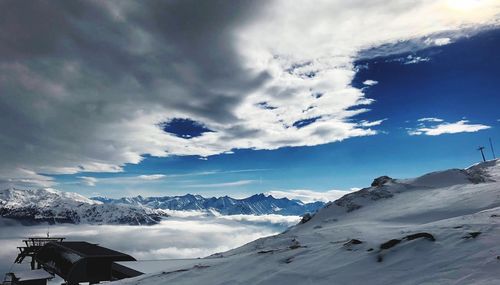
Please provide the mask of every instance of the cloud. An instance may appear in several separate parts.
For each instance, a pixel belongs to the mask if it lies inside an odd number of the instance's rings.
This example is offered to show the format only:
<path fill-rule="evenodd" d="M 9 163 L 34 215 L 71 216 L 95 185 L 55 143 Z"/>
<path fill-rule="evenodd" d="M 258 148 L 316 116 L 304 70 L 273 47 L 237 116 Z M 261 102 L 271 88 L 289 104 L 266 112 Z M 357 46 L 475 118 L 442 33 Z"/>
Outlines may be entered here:
<path fill-rule="evenodd" d="M 94 177 L 82 176 L 78 176 L 77 178 L 81 179 L 83 184 L 87 186 L 89 186 L 94 187 L 98 181 L 98 179 Z"/>
<path fill-rule="evenodd" d="M 426 118 L 422 118 L 417 120 L 419 122 L 443 122 L 444 120 L 439 118 L 427 117 Z"/>
<path fill-rule="evenodd" d="M 421 56 L 407 55 L 409 56 L 397 58 L 389 60 L 387 61 L 392 61 L 399 62 L 406 65 L 411 64 L 415 64 L 423 62 L 426 62 L 432 60 L 428 57 L 419 57 Z"/>
<path fill-rule="evenodd" d="M 388 119 L 386 118 L 384 119 L 383 119 L 375 121 L 367 121 L 363 120 L 359 122 L 360 125 L 364 127 L 371 127 L 380 125 L 385 121 Z"/>
<path fill-rule="evenodd" d="M 261 168 L 258 168 L 254 169 L 247 169 L 227 170 L 214 170 L 208 171 L 196 172 L 177 174 L 171 174 L 166 177 L 179 177 L 198 176 L 205 176 L 209 175 L 228 174 L 237 173 L 258 172 L 262 172 L 272 170 L 272 169 Z"/>
<path fill-rule="evenodd" d="M 479 124 L 472 124 L 467 120 L 461 120 L 454 123 L 443 122 L 436 125 L 431 126 L 421 125 L 414 129 L 407 129 L 409 135 L 421 135 L 436 136 L 444 134 L 450 134 L 461 133 L 468 132 L 466 133 L 475 132 L 491 128 L 490 126 Z M 435 120 L 431 122 L 436 122 Z"/>
<path fill-rule="evenodd" d="M 378 84 L 378 81 L 372 80 L 365 80 L 363 83 L 364 85 L 371 86 Z"/>
<path fill-rule="evenodd" d="M 284 217 L 272 215 L 268 216 L 252 216 L 218 217 L 206 216 L 199 216 L 170 217 L 164 220 L 158 225 L 151 226 L 91 225 L 74 225 L 62 224 L 49 226 L 51 236 L 62 236 L 71 241 L 85 241 L 99 244 L 103 246 L 129 254 L 140 260 L 147 260 L 177 258 L 191 258 L 204 257 L 214 253 L 226 251 L 262 237 L 276 234 L 295 224 L 299 221 L 300 217 Z M 10 220 L 0 218 L 0 241 L 2 245 L 0 249 L 0 275 L 8 271 L 17 254 L 17 247 L 26 236 L 45 236 L 47 231 L 47 225 L 33 226 L 17 226 Z M 22 264 L 25 269 L 27 264 Z"/>
<path fill-rule="evenodd" d="M 267 195 L 271 195 L 276 198 L 283 198 L 285 197 L 291 199 L 299 200 L 305 203 L 309 203 L 319 201 L 325 202 L 334 201 L 343 196 L 354 191 L 358 190 L 360 189 L 353 189 L 351 190 L 331 190 L 323 192 L 308 190 L 293 190 L 281 191 L 277 190 L 271 191 L 266 192 Z"/>
<path fill-rule="evenodd" d="M 76 178 L 80 179 L 82 184 L 88 186 L 92 186 L 90 187 L 96 186 L 97 183 L 102 184 L 118 184 L 123 185 L 130 184 L 134 185 L 135 184 L 154 183 L 159 182 L 163 179 L 167 177 L 167 175 L 161 174 L 145 174 L 143 175 L 125 176 L 107 177 L 99 178 L 88 176 L 77 176 Z M 75 182 L 66 182 L 62 184 L 75 184 Z"/>
<path fill-rule="evenodd" d="M 149 175 L 139 175 L 138 177 L 139 179 L 148 180 L 158 180 L 166 177 L 166 175 L 162 174 L 151 174 Z"/>
<path fill-rule="evenodd" d="M 221 215 L 217 218 L 225 220 L 236 221 L 243 223 L 253 225 L 251 224 L 266 225 L 283 225 L 284 227 L 288 227 L 296 224 L 302 219 L 298 216 L 287 216 L 270 214 L 268 215 Z"/>
<path fill-rule="evenodd" d="M 256 182 L 253 180 L 240 180 L 239 181 L 227 182 L 221 183 L 217 183 L 197 184 L 192 184 L 183 186 L 183 187 L 188 188 L 206 188 L 225 187 L 230 187 L 246 185 Z"/>
<path fill-rule="evenodd" d="M 451 43 L 451 39 L 446 37 L 442 37 L 444 38 L 429 38 L 424 41 L 426 44 L 430 45 L 441 46 L 446 45 Z"/>
<path fill-rule="evenodd" d="M 461 28 L 492 24 L 499 10 L 493 1 L 484 1 L 465 12 L 449 5 L 449 1 L 336 1 L 239 1 L 187 1 L 56 1 L 28 3 L 21 1 L 0 1 L 0 17 L 3 21 L 0 30 L 0 92 L 2 96 L 0 107 L 0 180 L 7 183 L 25 180 L 32 184 L 45 185 L 53 183 L 46 175 L 85 172 L 121 172 L 126 163 L 139 164 L 144 156 L 197 155 L 204 157 L 242 148 L 259 149 L 275 149 L 287 146 L 310 146 L 377 134 L 367 122 L 361 123 L 356 116 L 368 111 L 374 100 L 366 97 L 363 90 L 350 85 L 356 73 L 356 59 L 418 50 L 428 47 L 423 41 L 438 32 L 441 39 L 463 36 Z M 161 125 L 175 118 L 188 119 L 201 124 L 212 131 L 193 138 L 183 138 L 163 131 Z M 319 117 L 314 123 L 300 128 L 294 123 Z M 427 59 L 413 57 L 404 63 L 416 62 Z"/>
<path fill-rule="evenodd" d="M 12 169 L 9 169 L 9 177 L 4 177 L 0 175 L 0 187 L 3 189 L 14 187 L 24 188 L 43 187 L 45 188 L 54 186 L 56 184 L 53 178 L 49 176 L 39 174 L 31 170 L 20 168 L 16 168 Z"/>

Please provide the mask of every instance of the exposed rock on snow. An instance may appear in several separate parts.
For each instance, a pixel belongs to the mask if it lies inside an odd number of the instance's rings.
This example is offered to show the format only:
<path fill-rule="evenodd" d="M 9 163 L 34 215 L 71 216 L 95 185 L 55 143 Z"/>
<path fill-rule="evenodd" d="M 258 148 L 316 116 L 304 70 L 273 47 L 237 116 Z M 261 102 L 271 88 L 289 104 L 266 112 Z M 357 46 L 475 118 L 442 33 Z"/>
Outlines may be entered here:
<path fill-rule="evenodd" d="M 375 179 L 374 180 L 371 184 L 372 187 L 380 187 L 390 182 L 392 182 L 395 180 L 388 176 L 382 176 Z"/>
<path fill-rule="evenodd" d="M 143 284 L 147 285 L 166 284 L 250 284 L 255 285 L 326 284 L 499 284 L 500 274 L 498 257 L 500 253 L 500 220 L 494 217 L 500 216 L 500 171 L 500 164 L 498 160 L 475 165 L 465 170 L 450 170 L 432 173 L 413 179 L 396 179 L 349 194 L 321 209 L 307 223 L 301 223 L 281 234 L 257 240 L 239 248 L 208 258 L 197 260 L 197 264 L 211 266 L 207 268 L 172 273 L 167 275 L 153 274 L 118 282 L 122 284 Z"/>
<path fill-rule="evenodd" d="M 307 213 L 303 215 L 301 220 L 300 223 L 302 224 L 308 222 L 310 219 L 311 221 L 312 215 L 309 213 Z"/>
<path fill-rule="evenodd" d="M 480 235 L 482 233 L 480 232 L 470 232 L 462 238 L 467 239 L 474 239 Z"/>
<path fill-rule="evenodd" d="M 435 240 L 434 236 L 431 234 L 424 232 L 420 233 L 418 233 L 412 234 L 407 236 L 402 239 L 392 239 L 386 242 L 381 244 L 380 247 L 379 255 L 377 257 L 377 261 L 382 263 L 384 255 L 388 249 L 392 248 L 404 241 L 411 241 L 417 239 L 421 239 L 421 238 L 434 242 Z"/>

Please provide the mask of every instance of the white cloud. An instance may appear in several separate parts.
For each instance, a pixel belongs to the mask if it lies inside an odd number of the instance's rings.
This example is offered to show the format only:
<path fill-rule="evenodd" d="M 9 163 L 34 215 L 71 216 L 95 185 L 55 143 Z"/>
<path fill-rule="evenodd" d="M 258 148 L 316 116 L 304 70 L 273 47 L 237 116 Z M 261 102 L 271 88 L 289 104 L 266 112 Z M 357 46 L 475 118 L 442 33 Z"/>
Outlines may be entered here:
<path fill-rule="evenodd" d="M 362 83 L 365 85 L 372 86 L 378 84 L 378 81 L 372 80 L 366 80 Z"/>
<path fill-rule="evenodd" d="M 31 170 L 20 168 L 15 168 L 13 169 L 9 169 L 9 176 L 4 178 L 0 174 L 0 187 L 3 189 L 12 187 L 27 188 L 42 188 L 51 187 L 55 185 L 55 181 L 52 177 L 39 174 Z"/>
<path fill-rule="evenodd" d="M 417 63 L 430 61 L 430 58 L 426 57 L 414 56 L 410 55 L 401 61 L 405 64 L 415 64 Z"/>
<path fill-rule="evenodd" d="M 429 45 L 441 46 L 446 45 L 451 43 L 451 39 L 446 37 L 442 38 L 429 38 L 425 40 L 425 43 Z"/>
<path fill-rule="evenodd" d="M 8 37 L 0 55 L 0 91 L 2 99 L 0 146 L 0 178 L 3 182 L 14 178 L 42 184 L 53 183 L 47 177 L 20 174 L 16 169 L 25 169 L 33 173 L 121 172 L 126 163 L 139 163 L 145 154 L 160 157 L 171 155 L 199 155 L 205 157 L 241 148 L 272 149 L 288 146 L 310 146 L 340 141 L 354 137 L 375 135 L 379 132 L 370 128 L 376 122 L 360 122 L 355 116 L 369 111 L 369 105 L 375 102 L 351 84 L 356 74 L 356 59 L 420 50 L 429 46 L 423 42 L 438 32 L 441 39 L 463 36 L 462 29 L 495 23 L 499 10 L 494 1 L 485 0 L 465 11 L 445 0 L 437 1 L 300 1 L 276 0 L 253 6 L 253 1 L 225 1 L 226 9 L 206 2 L 204 17 L 194 17 L 190 11 L 195 11 L 188 1 L 155 3 L 128 1 L 103 3 L 96 1 L 73 3 L 79 7 L 58 6 L 58 2 L 45 3 L 43 9 L 32 8 L 37 13 L 5 16 L 11 9 L 0 9 L 0 17 L 8 20 L 0 29 Z M 194 119 L 213 131 L 190 139 L 181 138 L 161 131 L 159 124 L 175 117 Z M 404 63 L 415 63 L 429 59 L 416 56 L 404 59 Z M 316 120 L 302 129 L 293 125 L 304 120 Z M 393 44 L 393 49 L 376 48 Z M 14 37 L 16 33 L 25 35 L 22 39 Z M 186 28 L 186 17 L 193 19 Z M 72 10 L 82 11 L 76 17 Z"/>
<path fill-rule="evenodd" d="M 414 135 L 421 135 L 436 136 L 444 134 L 451 134 L 469 132 L 475 132 L 491 128 L 490 126 L 479 124 L 472 124 L 467 120 L 461 120 L 454 123 L 443 122 L 432 126 L 428 126 L 422 125 L 414 129 L 409 129 L 407 134 Z"/>
<path fill-rule="evenodd" d="M 300 216 L 289 216 L 269 214 L 270 215 L 221 215 L 218 217 L 219 219 L 235 221 L 248 223 L 255 224 L 277 224 L 282 225 L 286 227 L 297 224 L 300 220 Z"/>
<path fill-rule="evenodd" d="M 188 188 L 206 188 L 225 187 L 231 187 L 247 185 L 255 182 L 255 180 L 241 180 L 237 181 L 220 183 L 216 183 L 196 184 L 191 184 L 183 186 L 183 187 Z"/>
<path fill-rule="evenodd" d="M 383 119 L 375 121 L 367 121 L 363 120 L 359 122 L 360 126 L 367 127 L 371 127 L 380 125 L 385 121 L 388 119 L 386 118 L 384 119 Z"/>
<path fill-rule="evenodd" d="M 334 201 L 343 196 L 354 191 L 360 190 L 356 188 L 349 190 L 331 190 L 322 192 L 309 190 L 285 190 L 287 191 L 275 190 L 266 192 L 267 195 L 271 195 L 276 198 L 282 198 L 286 197 L 286 198 L 299 200 L 305 203 L 309 203 L 317 201 L 327 202 L 330 201 Z"/>
<path fill-rule="evenodd" d="M 149 175 L 139 175 L 138 177 L 139 179 L 148 180 L 158 180 L 166 177 L 166 175 L 162 174 L 151 174 Z"/>
<path fill-rule="evenodd" d="M 443 122 L 444 120 L 439 118 L 429 117 L 425 117 L 427 118 L 423 118 L 416 120 L 419 122 Z"/>
<path fill-rule="evenodd" d="M 204 257 L 214 253 L 226 251 L 262 237 L 276 234 L 297 223 L 301 219 L 297 217 L 287 217 L 271 215 L 267 216 L 240 216 L 228 217 L 200 216 L 196 215 L 192 216 L 186 215 L 182 217 L 170 217 L 164 220 L 160 224 L 152 226 L 92 225 L 74 225 L 62 224 L 49 226 L 51 236 L 64 236 L 69 240 L 76 241 L 81 240 L 99 244 L 103 246 L 129 254 L 140 260 L 146 260 L 176 258 L 191 258 Z M 47 231 L 47 225 L 33 226 L 16 226 L 13 222 L 0 218 L 0 241 L 3 245 L 0 249 L 0 276 L 8 270 L 17 255 L 17 247 L 26 236 L 45 236 Z"/>
<path fill-rule="evenodd" d="M 94 187 L 98 181 L 98 179 L 94 177 L 82 176 L 78 176 L 77 178 L 81 179 L 83 184 L 89 186 Z"/>

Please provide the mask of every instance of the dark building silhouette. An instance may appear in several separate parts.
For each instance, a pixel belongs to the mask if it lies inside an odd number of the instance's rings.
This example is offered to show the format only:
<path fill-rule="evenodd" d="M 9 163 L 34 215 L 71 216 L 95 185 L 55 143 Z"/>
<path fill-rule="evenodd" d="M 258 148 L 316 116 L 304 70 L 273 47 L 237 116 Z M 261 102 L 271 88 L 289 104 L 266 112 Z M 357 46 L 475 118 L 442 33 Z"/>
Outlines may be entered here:
<path fill-rule="evenodd" d="M 77 284 L 81 282 L 98 283 L 102 281 L 110 281 L 124 278 L 121 276 L 114 276 L 112 270 L 112 264 L 116 261 L 135 261 L 135 258 L 129 255 L 94 244 L 78 241 L 76 242 L 51 242 L 46 244 L 38 250 L 35 259 L 46 271 L 59 276 L 65 280 L 68 285 Z"/>
<path fill-rule="evenodd" d="M 39 269 L 37 270 L 23 271 L 7 273 L 7 274 L 3 283 L 5 285 L 46 285 L 48 280 L 53 278 L 53 275 L 43 270 Z"/>

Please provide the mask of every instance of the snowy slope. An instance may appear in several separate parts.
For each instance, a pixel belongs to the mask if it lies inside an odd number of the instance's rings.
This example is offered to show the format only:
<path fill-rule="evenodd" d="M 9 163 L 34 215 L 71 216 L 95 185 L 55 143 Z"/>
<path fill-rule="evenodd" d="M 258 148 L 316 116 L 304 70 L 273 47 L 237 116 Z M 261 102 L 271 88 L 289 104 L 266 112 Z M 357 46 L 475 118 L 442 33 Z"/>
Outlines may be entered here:
<path fill-rule="evenodd" d="M 257 240 L 239 248 L 197 261 L 184 268 L 145 275 L 132 279 L 119 281 L 120 284 L 143 284 L 147 285 L 166 284 L 276 284 L 500 284 L 500 164 L 498 160 L 476 165 L 463 171 L 455 169 L 432 173 L 413 179 L 398 180 L 387 178 L 375 180 L 373 186 L 345 196 L 322 209 L 308 221 L 298 225 L 279 235 Z"/>
<path fill-rule="evenodd" d="M 324 206 L 325 202 L 303 203 L 301 201 L 284 198 L 277 199 L 270 195 L 258 194 L 242 199 L 237 199 L 226 196 L 217 198 L 215 197 L 207 198 L 197 195 L 188 194 L 181 196 L 147 197 L 138 196 L 136 197 L 128 197 L 117 199 L 112 199 L 101 197 L 95 197 L 90 199 L 108 204 L 117 204 L 138 205 L 148 207 L 154 209 L 159 209 L 183 211 L 216 211 L 221 214 L 226 215 L 264 215 L 268 214 L 289 215 L 302 215 L 307 212 L 313 213 Z"/>
<path fill-rule="evenodd" d="M 155 224 L 161 219 L 160 212 L 146 208 L 128 205 L 107 205 L 89 199 L 76 193 L 64 192 L 51 189 L 21 190 L 12 188 L 0 191 L 0 216 L 10 218 L 21 220 L 27 223 L 50 222 L 84 223 L 97 224 Z"/>

